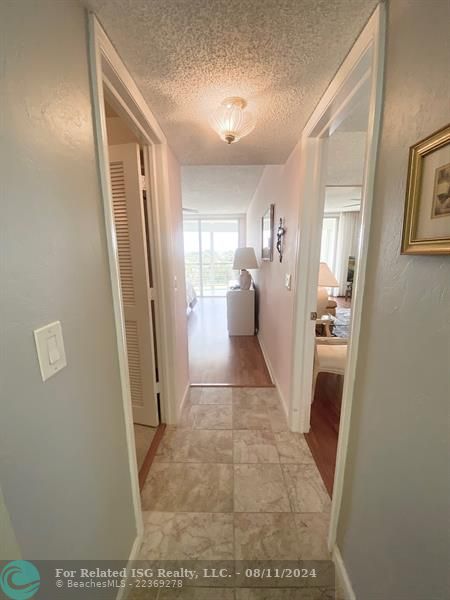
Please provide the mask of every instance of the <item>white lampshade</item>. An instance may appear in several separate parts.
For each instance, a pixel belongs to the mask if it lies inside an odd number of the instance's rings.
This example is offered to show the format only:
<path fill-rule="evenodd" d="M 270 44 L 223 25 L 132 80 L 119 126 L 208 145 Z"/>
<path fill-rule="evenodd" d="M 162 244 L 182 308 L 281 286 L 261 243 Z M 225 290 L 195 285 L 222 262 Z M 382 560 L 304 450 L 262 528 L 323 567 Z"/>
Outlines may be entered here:
<path fill-rule="evenodd" d="M 258 265 L 256 257 L 254 247 L 241 247 L 236 249 L 234 256 L 233 266 L 232 268 L 236 270 L 247 269 L 258 269 Z"/>
<path fill-rule="evenodd" d="M 323 287 L 338 287 L 339 284 L 334 275 L 331 271 L 328 266 L 324 261 L 320 263 L 319 273 L 318 286 Z"/>

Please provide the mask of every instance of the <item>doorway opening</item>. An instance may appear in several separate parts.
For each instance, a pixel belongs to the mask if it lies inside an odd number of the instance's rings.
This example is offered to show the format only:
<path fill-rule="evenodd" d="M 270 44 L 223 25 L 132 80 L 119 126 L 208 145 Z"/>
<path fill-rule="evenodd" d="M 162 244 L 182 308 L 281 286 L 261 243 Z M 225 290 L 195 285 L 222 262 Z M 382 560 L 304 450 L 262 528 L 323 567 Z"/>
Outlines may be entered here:
<path fill-rule="evenodd" d="M 322 195 L 321 210 L 319 214 L 320 252 L 312 260 L 318 261 L 311 268 L 318 270 L 316 317 L 309 432 L 304 434 L 330 497 L 334 497 L 333 492 L 340 425 L 343 390 L 346 374 L 349 349 L 352 338 L 352 314 L 353 286 L 356 269 L 360 266 L 361 252 L 360 244 L 362 191 L 366 167 L 365 162 L 370 106 L 370 66 L 367 72 L 361 74 L 360 84 L 346 104 L 345 114 L 334 118 L 320 138 L 322 149 L 320 164 Z"/>
<path fill-rule="evenodd" d="M 336 533 L 341 501 L 361 321 L 364 284 L 367 255 L 382 94 L 384 38 L 384 12 L 381 4 L 375 11 L 307 123 L 301 138 L 302 160 L 300 180 L 301 192 L 296 272 L 297 276 L 290 423 L 291 428 L 304 434 L 332 500 L 328 545 L 330 552 L 336 552 Z"/>
<path fill-rule="evenodd" d="M 317 310 L 311 402 L 310 431 L 304 434 L 328 492 L 332 497 L 337 452 L 343 388 L 348 347 L 351 337 L 352 300 L 354 273 L 359 260 L 359 247 L 361 207 L 361 185 L 364 173 L 364 149 L 367 131 L 368 99 L 358 107 L 361 116 L 357 119 L 355 111 L 349 115 L 345 129 L 339 128 L 328 140 L 329 147 L 322 166 L 328 174 L 325 195 L 320 251 Z M 341 160 L 343 155 L 349 156 L 346 161 Z M 359 185 L 346 185 L 353 181 Z"/>
<path fill-rule="evenodd" d="M 117 248 L 121 296 L 126 342 L 128 373 L 132 408 L 137 466 L 140 473 L 146 468 L 146 460 L 161 421 L 161 401 L 159 385 L 158 352 L 155 317 L 155 299 L 156 295 L 153 259 L 154 245 L 149 197 L 149 177 L 146 169 L 144 157 L 146 150 L 140 137 L 134 133 L 127 123 L 127 116 L 119 109 L 115 109 L 107 99 L 112 97 L 108 89 L 104 88 L 106 124 L 114 229 Z"/>
<path fill-rule="evenodd" d="M 130 556 L 136 558 L 142 541 L 143 525 L 140 493 L 167 423 L 176 423 L 178 410 L 173 372 L 175 330 L 170 308 L 173 297 L 173 278 L 169 266 L 172 247 L 167 234 L 170 215 L 168 207 L 169 187 L 166 139 L 130 75 L 95 16 L 91 13 L 89 17 L 89 44 L 92 94 L 99 174 L 101 186 L 116 335 L 125 429 L 136 530 L 136 536 Z"/>
<path fill-rule="evenodd" d="M 184 246 L 186 281 L 190 378 L 191 385 L 226 386 L 273 386 L 257 337 L 257 319 L 256 292 L 253 285 L 247 291 L 239 289 L 239 272 L 235 263 L 236 250 L 246 247 L 246 214 L 203 214 L 191 208 L 184 208 Z M 242 301 L 234 308 L 233 301 Z M 239 323 L 235 323 L 234 315 L 239 318 Z"/>

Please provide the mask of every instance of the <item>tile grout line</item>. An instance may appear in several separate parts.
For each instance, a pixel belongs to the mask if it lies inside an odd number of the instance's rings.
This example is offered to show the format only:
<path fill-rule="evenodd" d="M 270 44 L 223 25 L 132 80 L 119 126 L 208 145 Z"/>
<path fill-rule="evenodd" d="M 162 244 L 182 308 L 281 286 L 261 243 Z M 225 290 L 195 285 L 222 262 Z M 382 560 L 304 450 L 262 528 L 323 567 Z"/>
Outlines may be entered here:
<path fill-rule="evenodd" d="M 294 506 L 289 494 L 284 467 L 289 465 L 304 466 L 310 465 L 309 462 L 296 461 L 283 463 L 276 437 L 277 433 L 289 432 L 289 429 L 274 431 L 270 411 L 265 398 L 261 402 L 264 413 L 267 417 L 270 424 L 270 429 L 262 428 L 240 429 L 234 428 L 234 411 L 237 406 L 236 402 L 231 403 L 231 428 L 223 429 L 207 429 L 195 428 L 196 418 L 191 422 L 189 428 L 183 429 L 176 428 L 171 431 L 185 431 L 189 442 L 188 447 L 190 449 L 191 437 L 195 431 L 207 431 L 212 432 L 231 431 L 231 462 L 208 462 L 159 460 L 158 462 L 167 465 L 171 464 L 192 465 L 232 465 L 231 500 L 232 510 L 228 512 L 218 511 L 162 511 L 152 510 L 147 512 L 161 513 L 202 514 L 216 515 L 225 514 L 232 514 L 232 547 L 233 557 L 236 561 L 236 515 L 241 514 L 268 515 L 291 515 L 294 522 L 296 549 L 300 558 L 299 529 L 294 515 L 299 514 L 307 514 L 316 515 L 324 513 L 324 510 L 305 513 L 299 513 L 294 510 Z M 235 496 L 236 486 L 235 469 L 239 464 L 258 466 L 279 465 L 282 477 L 282 484 L 288 497 L 290 512 L 282 511 L 236 511 Z M 265 432 L 270 431 L 274 440 L 274 444 L 278 458 L 278 462 L 235 462 L 235 431 L 252 432 Z M 230 404 L 220 404 L 216 403 L 208 404 L 201 404 L 205 406 L 229 406 Z M 188 409 L 191 416 L 193 404 Z"/>

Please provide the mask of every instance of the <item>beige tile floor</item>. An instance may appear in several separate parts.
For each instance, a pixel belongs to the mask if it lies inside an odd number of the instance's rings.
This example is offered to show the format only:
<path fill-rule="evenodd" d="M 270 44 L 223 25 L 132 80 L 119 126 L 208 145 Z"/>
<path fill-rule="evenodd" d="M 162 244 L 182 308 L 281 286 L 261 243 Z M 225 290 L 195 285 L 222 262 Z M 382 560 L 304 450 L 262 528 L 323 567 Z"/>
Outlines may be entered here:
<path fill-rule="evenodd" d="M 330 500 L 303 436 L 290 432 L 276 390 L 271 388 L 192 388 L 179 425 L 167 428 L 142 493 L 145 531 L 141 559 L 250 560 L 293 560 L 300 559 L 323 560 L 329 558 L 326 543 L 330 506 Z M 257 600 L 268 597 L 264 591 L 239 590 L 236 600 Z M 287 600 L 295 597 L 281 593 L 272 597 Z M 223 598 L 234 598 L 227 589 Z"/>

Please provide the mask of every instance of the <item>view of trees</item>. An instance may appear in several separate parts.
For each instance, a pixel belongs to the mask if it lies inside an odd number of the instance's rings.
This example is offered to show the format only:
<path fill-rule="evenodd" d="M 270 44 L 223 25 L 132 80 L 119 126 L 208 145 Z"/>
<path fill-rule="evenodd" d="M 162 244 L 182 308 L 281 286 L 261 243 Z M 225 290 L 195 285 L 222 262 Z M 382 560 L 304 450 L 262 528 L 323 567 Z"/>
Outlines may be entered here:
<path fill-rule="evenodd" d="M 185 226 L 184 239 L 186 277 L 193 285 L 198 295 L 211 296 L 225 296 L 230 280 L 234 279 L 236 275 L 232 268 L 235 249 L 238 245 L 237 221 L 225 222 L 219 222 L 218 231 L 214 231 L 214 222 L 203 222 L 209 230 L 200 232 L 190 221 L 191 230 Z M 200 257 L 199 249 L 201 236 L 202 244 L 202 252 Z M 226 232 L 226 226 L 232 229 Z"/>
<path fill-rule="evenodd" d="M 233 251 L 214 252 L 213 255 L 210 250 L 202 252 L 202 261 L 203 295 L 225 295 L 230 281 L 236 277 L 232 269 L 232 265 L 234 253 Z M 200 269 L 199 256 L 198 252 L 191 252 L 185 255 L 186 271 L 186 278 L 190 280 L 199 295 L 201 292 Z"/>

